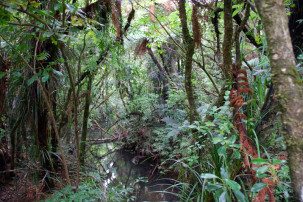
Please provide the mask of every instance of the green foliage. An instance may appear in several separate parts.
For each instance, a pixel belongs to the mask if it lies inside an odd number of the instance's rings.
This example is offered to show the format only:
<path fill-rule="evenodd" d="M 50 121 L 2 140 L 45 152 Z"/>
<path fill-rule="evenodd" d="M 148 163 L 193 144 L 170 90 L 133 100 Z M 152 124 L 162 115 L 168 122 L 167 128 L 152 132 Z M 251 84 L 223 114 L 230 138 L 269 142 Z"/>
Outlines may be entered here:
<path fill-rule="evenodd" d="M 157 159 L 160 171 L 166 173 L 165 167 L 180 174 L 176 187 L 181 190 L 180 197 L 182 201 L 202 201 L 206 200 L 225 201 L 248 201 L 267 184 L 259 182 L 251 187 L 242 175 L 241 154 L 239 142 L 239 136 L 232 123 L 232 110 L 229 106 L 229 91 L 225 92 L 225 105 L 217 107 L 211 107 L 217 98 L 214 88 L 205 73 L 194 61 L 192 81 L 197 102 L 199 117 L 192 125 L 188 121 L 188 102 L 184 87 L 184 54 L 181 29 L 178 9 L 171 5 L 170 10 L 160 1 L 137 1 L 140 5 L 124 1 L 122 27 L 128 14 L 127 5 L 136 9 L 136 16 L 131 23 L 129 30 L 123 34 L 123 44 L 117 41 L 115 26 L 101 18 L 103 11 L 110 17 L 113 6 L 105 9 L 105 4 L 90 8 L 89 14 L 82 11 L 87 1 L 81 0 L 74 4 L 69 2 L 49 1 L 4 0 L 8 7 L 0 6 L 0 31 L 9 41 L 1 40 L 1 58 L 10 58 L 12 65 L 10 72 L 10 84 L 7 98 L 9 131 L 0 130 L 0 137 L 6 132 L 13 131 L 12 134 L 26 139 L 23 149 L 31 155 L 31 168 L 37 161 L 44 162 L 59 152 L 39 151 L 39 139 L 39 115 L 47 107 L 40 91 L 35 82 L 40 79 L 51 102 L 62 142 L 69 144 L 75 138 L 72 129 L 81 130 L 84 101 L 87 95 L 91 95 L 90 112 L 88 121 L 89 129 L 97 131 L 88 135 L 89 138 L 103 139 L 116 137 L 123 142 L 123 146 L 137 155 L 152 159 Z M 261 18 L 256 12 L 251 11 L 247 27 L 252 28 L 245 34 L 252 35 L 258 44 L 264 45 L 259 50 L 242 40 L 242 51 L 243 58 L 254 56 L 247 62 L 251 68 L 248 77 L 253 94 L 245 97 L 245 103 L 239 110 L 249 118 L 245 123 L 249 137 L 256 145 L 260 157 L 252 162 L 261 167 L 255 168 L 258 177 L 272 176 L 280 179 L 275 194 L 277 199 L 286 200 L 291 199 L 290 179 L 286 162 L 277 159 L 277 155 L 283 154 L 285 149 L 281 135 L 281 125 L 278 119 L 271 119 L 266 128 L 259 128 L 264 118 L 272 112 L 276 115 L 274 105 L 262 111 L 268 95 L 271 78 L 269 59 L 266 55 L 266 42 L 262 25 L 255 25 Z M 53 195 L 48 201 L 129 201 L 133 200 L 134 187 L 122 187 L 102 184 L 106 180 L 98 175 L 93 174 L 96 179 L 84 177 L 77 190 L 72 186 L 67 186 Z M 224 82 L 220 65 L 222 51 L 216 49 L 222 46 L 222 41 L 217 41 L 209 13 L 214 14 L 214 8 L 208 9 L 208 4 L 198 17 L 203 29 L 202 44 L 195 49 L 194 60 L 202 64 L 214 80 L 220 90 Z M 159 71 L 158 67 L 148 54 L 135 56 L 133 52 L 144 38 L 148 39 L 147 47 L 153 51 L 154 56 L 173 82 L 168 82 Z M 234 1 L 233 16 L 241 13 L 245 7 L 243 1 Z M 186 7 L 189 27 L 192 28 L 192 4 L 187 2 Z M 154 3 L 157 20 L 152 21 L 146 8 Z M 76 102 L 72 94 L 73 82 L 75 85 L 78 117 L 76 125 L 75 109 Z M 219 33 L 223 31 L 223 12 L 220 12 L 218 21 Z M 88 82 L 88 76 L 93 77 L 91 93 L 85 88 Z M 301 72 L 303 55 L 299 55 L 297 68 Z M 54 131 L 47 115 L 48 134 Z M 291 8 L 295 5 L 289 0 L 284 1 L 286 8 Z M 51 149 L 55 148 L 49 137 L 46 141 Z M 101 159 L 97 168 L 85 167 L 88 171 L 101 168 Z M 273 168 L 278 164 L 283 164 L 278 173 Z M 223 8 L 223 2 L 219 1 L 216 8 Z M 8 74 L 0 72 L 0 80 Z M 64 148 L 74 149 L 72 145 L 67 146 L 63 144 Z M 209 114 L 214 120 L 207 120 Z M 94 148 L 89 146 L 88 153 Z"/>
<path fill-rule="evenodd" d="M 94 176 L 92 177 L 84 178 L 77 189 L 73 186 L 67 186 L 63 189 L 53 194 L 52 198 L 46 199 L 47 202 L 64 201 L 68 202 L 75 201 L 96 201 L 100 200 L 105 201 L 132 201 L 136 198 L 128 196 L 133 190 L 132 188 L 122 188 L 114 186 L 105 185 L 99 181 L 104 181 L 97 173 L 90 173 L 88 174 Z"/>
<path fill-rule="evenodd" d="M 11 13 L 7 10 L 8 9 L 2 8 L 0 10 L 0 26 L 8 25 L 7 24 L 7 23 L 10 19 L 11 17 Z"/>

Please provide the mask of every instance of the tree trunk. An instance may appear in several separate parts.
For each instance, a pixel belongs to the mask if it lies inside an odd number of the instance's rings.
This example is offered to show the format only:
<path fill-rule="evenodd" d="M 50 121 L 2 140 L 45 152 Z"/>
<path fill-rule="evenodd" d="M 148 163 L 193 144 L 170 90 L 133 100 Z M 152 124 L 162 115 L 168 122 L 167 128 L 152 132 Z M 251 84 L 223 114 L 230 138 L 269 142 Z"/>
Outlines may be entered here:
<path fill-rule="evenodd" d="M 198 117 L 198 112 L 197 112 L 195 100 L 193 88 L 191 78 L 192 80 L 192 63 L 194 52 L 195 45 L 193 39 L 190 35 L 187 24 L 187 20 L 185 4 L 185 0 L 180 0 L 179 3 L 179 9 L 181 24 L 183 36 L 183 38 L 185 45 L 185 51 L 186 51 L 185 55 L 185 59 L 184 63 L 185 67 L 185 90 L 186 90 L 189 107 L 189 115 L 190 123 L 193 123 Z"/>
<path fill-rule="evenodd" d="M 54 124 L 51 124 L 51 144 L 52 158 L 54 166 L 54 168 L 56 168 L 58 167 L 57 164 L 58 161 L 56 160 L 59 160 L 56 154 L 58 147 L 58 141 L 57 141 L 55 132 L 54 128 Z M 57 94 L 56 89 L 54 85 L 52 85 L 53 92 L 53 98 L 52 105 L 53 113 L 55 117 L 55 120 L 57 120 L 57 112 L 56 114 L 57 108 L 56 96 Z"/>
<path fill-rule="evenodd" d="M 232 0 L 224 0 L 224 32 L 223 51 L 223 66 L 224 76 L 226 80 L 230 80 L 232 72 L 231 73 L 232 67 L 232 57 L 233 33 L 233 29 L 232 12 L 233 14 L 232 5 Z"/>
<path fill-rule="evenodd" d="M 224 98 L 226 90 L 228 90 L 227 87 L 228 82 L 231 78 L 232 68 L 232 55 L 233 33 L 233 29 L 232 12 L 233 14 L 232 5 L 232 0 L 224 0 L 224 31 L 223 52 L 223 63 L 222 68 L 224 79 L 225 79 L 220 90 L 220 92 L 216 101 L 213 105 L 219 107 L 224 105 L 225 100 Z M 206 119 L 210 120 L 214 120 L 212 115 L 207 115 Z"/>
<path fill-rule="evenodd" d="M 285 142 L 287 146 L 288 157 L 288 161 L 290 169 L 290 173 L 296 198 L 299 201 L 303 201 L 303 160 L 302 156 L 303 152 L 303 91 L 300 82 L 299 74 L 296 69 L 295 59 L 289 31 L 287 18 L 284 5 L 282 0 L 256 0 L 256 5 L 260 14 L 263 24 L 268 43 L 268 49 L 271 65 L 272 77 L 274 88 L 277 92 L 279 105 L 279 109 L 281 112 L 281 117 Z"/>
<path fill-rule="evenodd" d="M 83 166 L 84 166 L 85 162 L 86 145 L 87 131 L 88 122 L 89 114 L 89 109 L 91 101 L 91 93 L 93 77 L 91 74 L 88 79 L 87 90 L 87 94 L 85 98 L 85 105 L 83 117 L 83 121 L 82 132 L 80 148 L 80 165 Z"/>

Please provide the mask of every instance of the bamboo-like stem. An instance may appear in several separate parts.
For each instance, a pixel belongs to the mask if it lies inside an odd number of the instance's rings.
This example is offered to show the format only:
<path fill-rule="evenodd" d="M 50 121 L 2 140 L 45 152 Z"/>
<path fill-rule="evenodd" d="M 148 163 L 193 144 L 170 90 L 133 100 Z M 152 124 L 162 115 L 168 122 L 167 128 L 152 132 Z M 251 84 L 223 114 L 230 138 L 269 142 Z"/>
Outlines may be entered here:
<path fill-rule="evenodd" d="M 76 92 L 75 85 L 73 78 L 71 69 L 67 61 L 67 57 L 65 54 L 64 45 L 62 42 L 58 41 L 58 43 L 62 56 L 64 60 L 64 66 L 66 67 L 68 74 L 73 95 L 74 105 L 74 122 L 75 126 L 74 126 L 76 142 L 76 148 L 77 162 L 76 181 L 76 186 L 78 189 L 79 182 L 80 164 L 79 160 L 80 154 L 80 150 L 79 135 L 77 125 L 78 127 L 78 101 Z"/>

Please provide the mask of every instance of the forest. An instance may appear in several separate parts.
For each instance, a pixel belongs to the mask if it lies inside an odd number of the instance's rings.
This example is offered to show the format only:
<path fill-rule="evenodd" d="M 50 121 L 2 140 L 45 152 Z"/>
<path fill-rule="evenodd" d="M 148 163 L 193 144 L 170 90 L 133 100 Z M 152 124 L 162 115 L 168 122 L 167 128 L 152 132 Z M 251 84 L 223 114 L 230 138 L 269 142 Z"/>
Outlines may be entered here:
<path fill-rule="evenodd" d="M 134 201 L 231 202 L 294 201 L 303 202 L 303 0 L 0 0 L 0 201 L 68 201 L 72 202 L 93 201 L 111 202 Z"/>

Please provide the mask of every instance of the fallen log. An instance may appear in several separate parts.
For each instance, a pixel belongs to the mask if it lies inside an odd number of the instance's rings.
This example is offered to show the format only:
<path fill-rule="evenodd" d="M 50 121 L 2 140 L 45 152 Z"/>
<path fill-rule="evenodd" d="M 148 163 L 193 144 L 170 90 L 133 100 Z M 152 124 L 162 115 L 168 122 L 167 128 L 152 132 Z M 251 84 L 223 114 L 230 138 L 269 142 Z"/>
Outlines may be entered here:
<path fill-rule="evenodd" d="M 109 143 L 113 142 L 120 141 L 125 137 L 125 135 L 121 136 L 121 135 L 111 138 L 97 139 L 90 139 L 86 141 L 89 142 L 93 142 L 91 143 L 89 144 L 100 144 Z"/>

